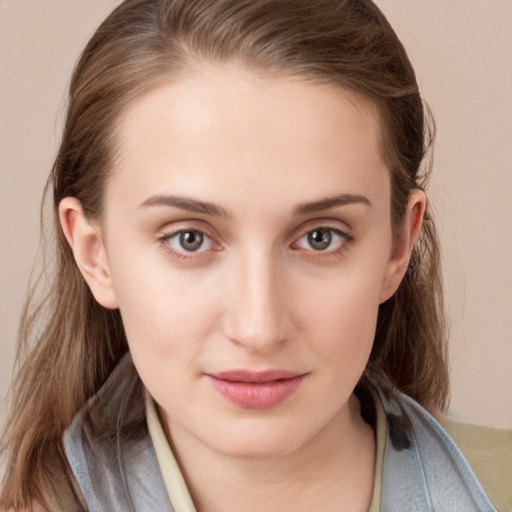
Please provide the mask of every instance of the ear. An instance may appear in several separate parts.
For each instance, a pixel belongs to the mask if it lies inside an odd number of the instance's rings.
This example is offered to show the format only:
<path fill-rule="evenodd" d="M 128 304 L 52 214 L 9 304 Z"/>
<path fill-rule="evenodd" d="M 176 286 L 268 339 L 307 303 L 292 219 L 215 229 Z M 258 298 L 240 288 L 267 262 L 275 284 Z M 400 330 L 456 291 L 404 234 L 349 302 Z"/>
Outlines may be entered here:
<path fill-rule="evenodd" d="M 98 303 L 107 308 L 114 309 L 118 307 L 117 299 L 113 289 L 107 255 L 103 241 L 100 226 L 89 221 L 86 217 L 79 201 L 72 197 L 66 197 L 59 203 L 59 218 L 65 236 L 71 248 L 78 267 Z"/>
<path fill-rule="evenodd" d="M 425 193 L 417 188 L 410 191 L 407 209 L 403 219 L 402 229 L 395 237 L 391 254 L 386 266 L 385 275 L 382 284 L 380 296 L 380 304 L 389 299 L 397 290 L 407 270 L 414 244 L 420 232 L 426 208 L 427 200 Z"/>

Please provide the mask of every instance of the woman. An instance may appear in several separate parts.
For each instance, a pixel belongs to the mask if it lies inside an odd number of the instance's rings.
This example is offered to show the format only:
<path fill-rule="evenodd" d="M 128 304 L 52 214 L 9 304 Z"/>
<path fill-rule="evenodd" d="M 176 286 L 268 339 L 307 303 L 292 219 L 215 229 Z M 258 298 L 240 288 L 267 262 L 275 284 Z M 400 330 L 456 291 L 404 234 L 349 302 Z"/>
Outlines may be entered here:
<path fill-rule="evenodd" d="M 21 351 L 35 340 L 13 387 L 13 410 L 2 442 L 10 463 L 2 490 L 2 507 L 18 509 L 37 504 L 47 510 L 438 510 L 496 510 L 461 453 L 429 414 L 445 407 L 448 386 L 437 241 L 424 190 L 428 173 L 429 130 L 414 74 L 403 48 L 380 11 L 370 1 L 126 0 L 111 14 L 89 42 L 74 72 L 63 139 L 48 186 L 53 195 L 59 262 L 52 289 L 41 305 L 28 305 L 22 322 Z"/>

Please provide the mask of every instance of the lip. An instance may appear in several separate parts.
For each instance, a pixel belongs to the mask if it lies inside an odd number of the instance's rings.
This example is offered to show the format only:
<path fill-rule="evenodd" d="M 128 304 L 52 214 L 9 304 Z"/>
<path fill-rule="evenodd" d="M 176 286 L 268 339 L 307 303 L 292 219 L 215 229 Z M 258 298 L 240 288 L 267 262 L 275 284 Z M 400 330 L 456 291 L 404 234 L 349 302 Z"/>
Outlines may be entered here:
<path fill-rule="evenodd" d="M 227 399 L 239 406 L 251 409 L 263 409 L 273 407 L 282 402 L 297 390 L 307 374 L 282 370 L 251 371 L 247 370 L 233 370 L 206 375 L 215 390 Z"/>

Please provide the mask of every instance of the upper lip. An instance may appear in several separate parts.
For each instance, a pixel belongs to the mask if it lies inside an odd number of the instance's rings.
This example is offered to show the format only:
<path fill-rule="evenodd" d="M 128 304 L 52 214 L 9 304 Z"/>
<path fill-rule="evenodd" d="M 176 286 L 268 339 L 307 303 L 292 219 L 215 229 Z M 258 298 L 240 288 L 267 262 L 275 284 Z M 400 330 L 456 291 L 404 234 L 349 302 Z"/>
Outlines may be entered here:
<path fill-rule="evenodd" d="M 274 381 L 282 379 L 288 379 L 304 375 L 304 372 L 298 372 L 276 369 L 261 371 L 246 370 L 242 369 L 233 370 L 206 374 L 212 377 L 221 380 L 232 382 L 261 383 Z"/>

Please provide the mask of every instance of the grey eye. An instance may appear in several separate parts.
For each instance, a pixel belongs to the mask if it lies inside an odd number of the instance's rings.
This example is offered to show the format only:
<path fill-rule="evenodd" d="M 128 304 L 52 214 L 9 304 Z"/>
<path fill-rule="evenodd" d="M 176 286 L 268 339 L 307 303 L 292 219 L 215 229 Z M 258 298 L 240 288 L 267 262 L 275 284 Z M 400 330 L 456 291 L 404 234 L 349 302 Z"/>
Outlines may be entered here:
<path fill-rule="evenodd" d="M 208 236 L 197 230 L 183 230 L 175 233 L 167 238 L 167 243 L 171 245 L 177 251 L 186 253 L 201 252 L 205 251 L 211 248 L 212 242 Z"/>
<path fill-rule="evenodd" d="M 312 249 L 319 251 L 326 250 L 330 245 L 332 241 L 332 234 L 331 230 L 323 229 L 318 229 L 308 233 L 307 238 L 308 242 Z"/>
<path fill-rule="evenodd" d="M 200 249 L 202 245 L 204 240 L 204 236 L 202 233 L 195 231 L 186 231 L 180 233 L 179 237 L 179 241 L 182 248 L 187 251 L 194 252 Z"/>
<path fill-rule="evenodd" d="M 295 246 L 301 249 L 311 250 L 320 252 L 321 251 L 334 251 L 341 248 L 347 240 L 347 236 L 337 229 L 325 227 L 325 228 L 320 227 L 306 233 L 296 242 Z"/>

